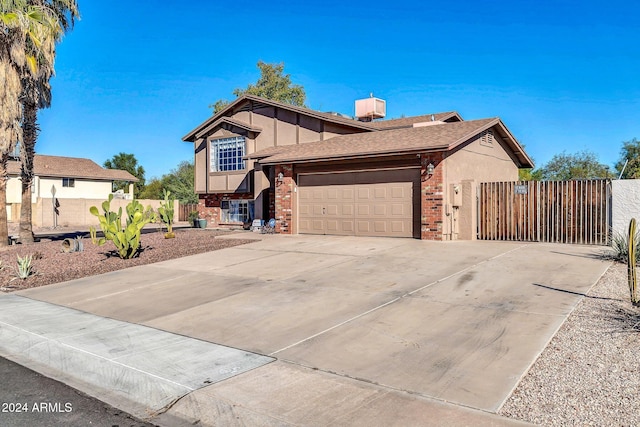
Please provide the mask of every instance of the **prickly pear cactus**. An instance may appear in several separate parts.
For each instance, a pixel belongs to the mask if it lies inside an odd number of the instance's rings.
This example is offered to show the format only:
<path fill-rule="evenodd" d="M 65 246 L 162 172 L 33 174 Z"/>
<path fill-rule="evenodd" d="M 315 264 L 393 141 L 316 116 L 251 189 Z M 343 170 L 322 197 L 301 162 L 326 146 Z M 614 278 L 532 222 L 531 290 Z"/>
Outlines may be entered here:
<path fill-rule="evenodd" d="M 164 189 L 163 192 L 164 200 L 160 203 L 160 207 L 158 208 L 158 212 L 160 219 L 167 227 L 167 232 L 164 237 L 171 238 L 176 237 L 172 230 L 174 215 L 174 199 L 171 195 L 171 192 Z"/>
<path fill-rule="evenodd" d="M 630 292 L 631 301 L 634 306 L 640 306 L 640 300 L 637 291 L 636 261 L 636 219 L 632 218 L 629 225 L 628 248 L 627 254 L 628 256 L 628 281 Z"/>
<path fill-rule="evenodd" d="M 110 211 L 110 204 L 114 196 L 110 194 L 108 200 L 102 203 L 103 214 L 100 214 L 96 206 L 90 207 L 90 213 L 97 217 L 104 237 L 98 239 L 95 227 L 90 227 L 90 234 L 93 243 L 102 246 L 108 241 L 112 241 L 116 248 L 120 257 L 124 259 L 131 259 L 139 252 L 141 231 L 146 224 L 155 221 L 155 217 L 151 212 L 150 206 L 145 212 L 144 207 L 136 200 L 129 203 L 126 207 L 127 218 L 125 228 L 122 227 L 122 208 L 119 208 L 118 213 Z"/>

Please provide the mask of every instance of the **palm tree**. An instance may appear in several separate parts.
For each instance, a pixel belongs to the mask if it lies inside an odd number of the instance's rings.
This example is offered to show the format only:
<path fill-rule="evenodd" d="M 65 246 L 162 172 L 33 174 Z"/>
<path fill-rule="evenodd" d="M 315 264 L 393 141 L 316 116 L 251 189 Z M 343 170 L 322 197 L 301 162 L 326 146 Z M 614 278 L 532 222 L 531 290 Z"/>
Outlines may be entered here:
<path fill-rule="evenodd" d="M 8 246 L 7 216 L 5 206 L 6 200 L 7 164 L 8 157 L 18 140 L 22 139 L 22 131 L 20 125 L 22 110 L 19 98 L 21 91 L 21 70 L 34 62 L 26 54 L 25 46 L 27 37 L 36 39 L 36 27 L 33 23 L 38 17 L 36 11 L 28 7 L 26 2 L 18 0 L 0 0 L 0 246 Z"/>
<path fill-rule="evenodd" d="M 39 128 L 37 122 L 37 113 L 39 109 L 51 107 L 51 92 L 50 79 L 54 73 L 55 47 L 63 35 L 72 27 L 74 22 L 79 16 L 76 0 L 30 0 L 29 3 L 46 11 L 42 20 L 44 33 L 38 46 L 31 39 L 27 39 L 27 52 L 36 59 L 36 71 L 23 69 L 21 77 L 22 87 L 21 99 L 23 112 L 22 123 L 23 138 L 20 146 L 22 199 L 21 204 L 20 227 L 20 241 L 25 242 L 33 242 L 34 238 L 32 226 L 32 186 L 34 174 L 33 167 L 33 161 Z"/>

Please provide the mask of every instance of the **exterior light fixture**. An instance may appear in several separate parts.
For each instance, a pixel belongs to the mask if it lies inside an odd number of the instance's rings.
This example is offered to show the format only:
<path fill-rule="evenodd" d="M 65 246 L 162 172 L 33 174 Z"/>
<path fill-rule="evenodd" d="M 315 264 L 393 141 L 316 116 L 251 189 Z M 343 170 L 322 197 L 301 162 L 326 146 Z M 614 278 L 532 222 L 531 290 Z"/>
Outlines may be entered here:
<path fill-rule="evenodd" d="M 284 174 L 281 172 L 279 172 L 277 177 L 277 181 L 281 183 L 283 182 Z"/>
<path fill-rule="evenodd" d="M 433 175 L 435 167 L 433 163 L 429 163 L 426 168 L 426 174 L 429 176 Z"/>

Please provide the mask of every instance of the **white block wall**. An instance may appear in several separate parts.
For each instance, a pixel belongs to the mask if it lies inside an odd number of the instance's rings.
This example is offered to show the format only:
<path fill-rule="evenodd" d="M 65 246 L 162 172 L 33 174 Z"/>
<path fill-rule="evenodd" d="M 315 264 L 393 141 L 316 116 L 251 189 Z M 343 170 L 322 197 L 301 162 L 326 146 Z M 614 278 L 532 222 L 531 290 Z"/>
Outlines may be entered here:
<path fill-rule="evenodd" d="M 614 234 L 625 235 L 628 233 L 629 222 L 632 217 L 636 217 L 636 221 L 640 222 L 640 179 L 632 179 L 628 180 L 612 180 L 612 230 Z"/>

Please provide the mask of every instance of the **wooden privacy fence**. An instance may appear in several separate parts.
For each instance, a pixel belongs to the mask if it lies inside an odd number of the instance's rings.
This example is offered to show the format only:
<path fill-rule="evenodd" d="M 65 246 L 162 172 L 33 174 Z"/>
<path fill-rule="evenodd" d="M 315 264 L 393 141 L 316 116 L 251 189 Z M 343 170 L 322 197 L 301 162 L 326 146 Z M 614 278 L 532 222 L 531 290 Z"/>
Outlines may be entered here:
<path fill-rule="evenodd" d="M 178 217 L 178 221 L 188 221 L 188 217 L 190 213 L 190 212 L 195 211 L 197 210 L 198 204 L 180 204 L 179 207 Z"/>
<path fill-rule="evenodd" d="M 482 240 L 513 240 L 605 245 L 609 243 L 611 222 L 611 180 L 542 181 L 499 182 L 478 184 L 478 238 Z"/>

